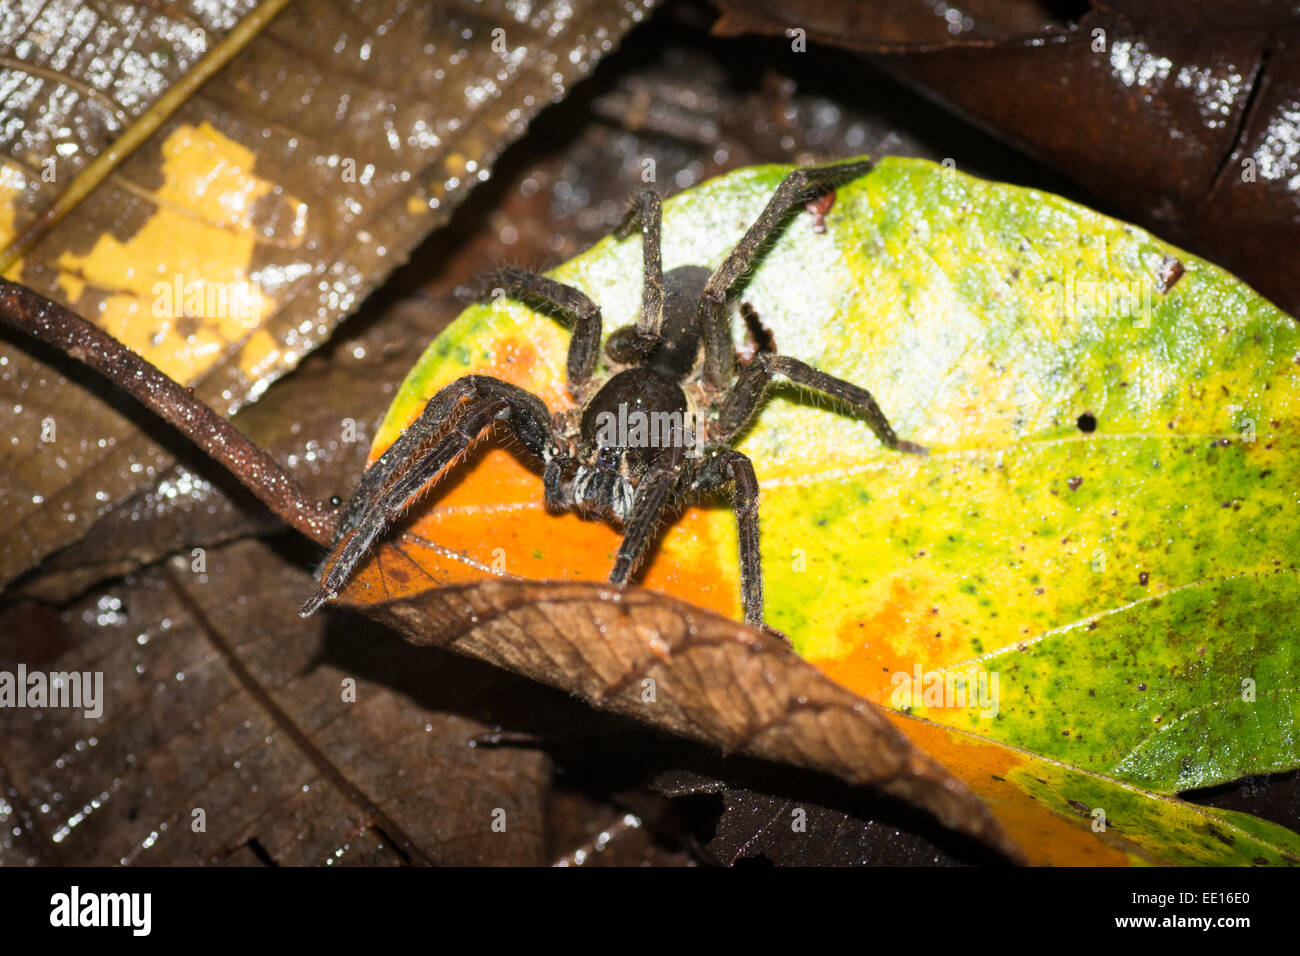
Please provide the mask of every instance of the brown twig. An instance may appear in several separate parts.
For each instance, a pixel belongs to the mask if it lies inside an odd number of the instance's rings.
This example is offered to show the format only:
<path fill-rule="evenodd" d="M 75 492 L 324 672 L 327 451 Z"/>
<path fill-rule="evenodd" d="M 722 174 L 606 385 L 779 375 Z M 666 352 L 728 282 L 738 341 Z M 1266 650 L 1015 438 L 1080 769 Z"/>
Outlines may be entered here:
<path fill-rule="evenodd" d="M 74 312 L 20 284 L 0 279 L 0 322 L 56 348 L 100 373 L 180 431 L 204 452 L 229 470 L 235 477 L 284 522 L 324 547 L 333 541 L 338 516 L 308 498 L 296 481 L 277 461 L 186 388 L 173 380 L 153 365 Z"/>

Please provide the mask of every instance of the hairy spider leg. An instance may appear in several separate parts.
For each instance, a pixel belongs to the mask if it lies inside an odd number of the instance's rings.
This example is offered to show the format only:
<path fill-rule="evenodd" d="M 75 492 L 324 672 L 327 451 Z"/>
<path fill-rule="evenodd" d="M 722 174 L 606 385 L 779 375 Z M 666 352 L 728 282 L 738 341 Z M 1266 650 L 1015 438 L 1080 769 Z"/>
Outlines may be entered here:
<path fill-rule="evenodd" d="M 758 481 L 750 459 L 738 451 L 726 449 L 706 459 L 699 468 L 691 490 L 703 492 L 714 490 L 731 483 L 734 491 L 733 506 L 737 521 L 739 548 L 741 591 L 745 622 L 760 629 L 765 628 L 762 572 L 758 516 L 759 496 Z"/>
<path fill-rule="evenodd" d="M 797 359 L 773 353 L 760 353 L 742 372 L 726 398 L 718 419 L 718 444 L 729 445 L 747 426 L 759 409 L 769 386 L 779 377 L 803 388 L 818 392 L 844 404 L 862 418 L 885 446 L 895 450 L 923 455 L 927 453 L 924 447 L 899 438 L 871 393 L 854 384 L 826 374 Z"/>
<path fill-rule="evenodd" d="M 558 452 L 558 443 L 551 430 L 547 411 L 541 400 L 522 389 L 492 377 L 475 375 L 462 378 L 442 388 L 428 403 L 419 417 L 367 472 L 354 495 L 333 550 L 333 560 L 318 592 L 300 608 L 303 617 L 314 613 L 324 601 L 338 593 L 379 536 L 417 498 L 497 423 L 506 423 L 529 452 L 548 463 Z"/>
<path fill-rule="evenodd" d="M 626 525 L 617 558 L 608 580 L 616 586 L 623 587 L 639 567 L 657 537 L 658 524 L 661 514 L 672 498 L 674 490 L 683 478 L 685 449 L 676 445 L 654 460 L 639 481 L 631 515 Z"/>
<path fill-rule="evenodd" d="M 734 248 L 712 274 L 705 288 L 699 307 L 699 318 L 705 348 L 704 377 L 711 384 L 722 388 L 731 382 L 735 368 L 735 353 L 728 313 L 728 302 L 738 283 L 785 222 L 789 214 L 817 193 L 865 174 L 874 167 L 872 160 L 855 161 L 796 169 L 784 178 L 760 214 Z"/>
<path fill-rule="evenodd" d="M 635 328 L 638 336 L 648 339 L 656 339 L 661 336 L 663 325 L 664 291 L 661 252 L 661 225 L 662 203 L 657 193 L 647 188 L 639 194 L 615 233 L 620 238 L 627 237 L 639 222 L 643 230 L 643 297 L 641 314 Z"/>
<path fill-rule="evenodd" d="M 602 338 L 602 320 L 600 308 L 584 293 L 576 288 L 516 266 L 503 265 L 485 277 L 484 291 L 494 295 L 496 289 L 522 301 L 542 304 L 572 327 L 567 360 L 567 383 L 571 395 L 581 403 L 590 385 Z"/>
<path fill-rule="evenodd" d="M 420 450 L 443 430 L 466 401 L 490 397 L 500 397 L 528 407 L 532 417 L 546 421 L 549 414 L 540 400 L 525 390 L 490 376 L 468 375 L 456 380 L 439 390 L 427 403 L 422 413 L 363 475 L 352 495 L 335 540 L 354 528 L 375 503 L 385 488 L 420 461 Z M 542 458 L 549 432 L 543 436 L 534 434 L 535 427 L 530 426 L 527 437 L 521 439 L 533 454 Z"/>

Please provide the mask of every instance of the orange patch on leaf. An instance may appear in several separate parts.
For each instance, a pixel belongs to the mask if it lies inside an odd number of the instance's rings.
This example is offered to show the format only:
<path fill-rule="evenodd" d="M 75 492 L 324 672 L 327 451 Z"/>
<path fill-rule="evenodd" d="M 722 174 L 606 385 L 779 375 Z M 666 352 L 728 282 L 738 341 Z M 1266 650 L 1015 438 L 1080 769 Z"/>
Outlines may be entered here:
<path fill-rule="evenodd" d="M 1110 843 L 1102 833 L 1080 839 L 1080 828 L 1090 832 L 1090 821 L 1069 819 L 1026 793 L 1013 779 L 1013 774 L 1032 772 L 1029 757 L 1007 747 L 983 741 L 942 726 L 887 710 L 887 715 L 914 744 L 964 782 L 987 803 L 1010 836 L 1022 846 L 1034 848 L 1034 863 L 1059 866 L 1129 866 L 1135 861 L 1128 854 Z"/>
<path fill-rule="evenodd" d="M 573 513 L 551 514 L 544 506 L 541 476 L 504 446 L 488 443 L 451 471 L 436 486 L 431 496 L 414 506 L 411 519 L 397 525 L 358 570 L 342 593 L 343 600 L 364 603 L 417 593 L 431 587 L 472 581 L 498 574 L 534 579 L 575 579 L 599 581 L 607 579 L 623 536 L 606 522 L 585 519 Z M 672 525 L 636 583 L 733 617 L 739 607 L 736 574 L 720 568 L 707 509 L 690 508 Z M 681 560 L 683 549 L 691 551 L 691 560 Z"/>
<path fill-rule="evenodd" d="M 515 384 L 536 394 L 553 413 L 575 407 L 566 387 L 565 365 L 562 359 L 558 364 L 545 361 L 534 343 L 520 337 L 502 338 L 491 351 L 489 363 L 475 370 L 474 374 L 484 374 Z"/>
<path fill-rule="evenodd" d="M 899 577 L 890 582 L 889 599 L 869 617 L 861 620 L 846 620 L 839 629 L 840 640 L 852 649 L 841 658 L 828 657 L 811 661 L 827 676 L 856 693 L 881 704 L 887 704 L 893 688 L 891 680 L 895 673 L 912 674 L 917 663 L 926 671 L 940 668 L 949 663 L 962 644 L 954 633 L 945 634 L 937 616 L 922 593 L 912 588 Z"/>

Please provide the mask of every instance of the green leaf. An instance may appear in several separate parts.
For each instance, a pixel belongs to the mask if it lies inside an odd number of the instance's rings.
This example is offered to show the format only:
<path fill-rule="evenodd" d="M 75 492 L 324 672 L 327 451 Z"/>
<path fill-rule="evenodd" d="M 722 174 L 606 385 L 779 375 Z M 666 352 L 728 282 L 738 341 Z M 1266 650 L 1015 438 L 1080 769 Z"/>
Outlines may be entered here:
<path fill-rule="evenodd" d="M 885 158 L 871 174 L 839 189 L 823 234 L 800 212 L 756 267 L 741 296 L 772 331 L 777 349 L 870 389 L 901 436 L 930 447 L 927 459 L 885 450 L 864 425 L 788 389 L 775 392 L 741 445 L 759 474 L 768 620 L 832 677 L 870 699 L 1077 768 L 1161 794 L 1299 766 L 1297 710 L 1297 433 L 1300 386 L 1300 335 L 1294 321 L 1222 270 L 1136 229 L 1050 194 L 977 180 L 923 161 Z M 400 549 L 436 582 L 473 578 L 503 549 L 512 572 L 526 577 L 604 578 L 619 539 L 604 525 L 545 514 L 535 472 L 494 451 L 466 478 L 423 504 Z M 438 387 L 469 371 L 488 372 L 534 390 L 554 409 L 563 407 L 564 329 L 517 303 L 505 300 L 467 310 L 416 365 L 390 411 L 372 455 L 384 448 Z M 740 170 L 670 200 L 665 206 L 664 265 L 717 264 L 755 218 L 788 167 Z M 690 509 L 667 532 L 641 583 L 739 617 L 734 518 L 723 502 Z M 607 330 L 635 321 L 640 299 L 640 241 L 605 240 L 551 274 L 584 289 L 602 307 Z M 509 508 L 509 528 L 489 517 Z M 981 682 L 991 698 L 972 702 Z"/>

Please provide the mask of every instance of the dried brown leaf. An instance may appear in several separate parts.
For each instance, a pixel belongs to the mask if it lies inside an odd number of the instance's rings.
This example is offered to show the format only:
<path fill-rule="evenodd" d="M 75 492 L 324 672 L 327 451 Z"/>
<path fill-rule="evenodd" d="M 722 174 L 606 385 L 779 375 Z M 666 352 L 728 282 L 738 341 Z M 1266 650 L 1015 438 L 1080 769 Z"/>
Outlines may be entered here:
<path fill-rule="evenodd" d="M 753 861 L 781 866 L 954 865 L 964 861 L 991 863 L 999 859 L 978 844 L 965 845 L 955 834 L 945 833 L 956 846 L 945 846 L 914 831 L 926 831 L 911 819 L 912 828 L 899 829 L 899 810 L 888 797 L 862 789 L 809 786 L 808 774 L 732 769 L 724 779 L 705 767 L 701 770 L 677 770 L 659 774 L 649 786 L 665 797 L 673 808 L 712 801 L 718 816 L 700 849 L 723 866 Z"/>
<path fill-rule="evenodd" d="M 849 38 L 877 50 L 912 50 L 945 47 L 957 42 L 978 43 L 1038 32 L 1049 26 L 1063 25 L 1055 16 L 1054 4 L 1040 0 L 973 0 L 958 6 L 909 0 L 889 0 L 868 4 L 835 0 L 822 0 L 794 5 L 776 0 L 714 0 L 722 13 L 713 30 L 722 37 L 753 33 L 783 34 L 786 30 L 804 29 L 810 37 L 832 42 Z"/>
<path fill-rule="evenodd" d="M 832 682 L 776 638 L 667 597 L 638 589 L 620 592 L 599 584 L 494 580 L 430 591 L 406 599 L 364 606 L 365 613 L 397 628 L 414 644 L 446 647 L 576 694 L 598 707 L 719 748 L 833 774 L 854 785 L 871 785 L 931 811 L 946 826 L 987 842 L 1016 859 L 1021 855 L 982 802 L 968 788 L 913 746 L 874 705 Z"/>
<path fill-rule="evenodd" d="M 23 258 L 5 274 L 91 317 L 227 415 L 252 400 L 314 347 L 450 213 L 539 110 L 584 75 L 655 1 L 536 3 L 522 20 L 504 2 L 429 4 L 311 0 L 290 4 L 106 175 L 74 202 L 64 190 L 95 170 L 94 161 L 169 106 L 164 100 L 257 4 L 232 1 L 204 6 L 201 18 L 145 5 L 127 29 L 98 7 L 60 1 L 0 14 L 0 128 L 17 132 L 0 144 L 0 246 L 23 245 Z M 0 546 L 0 586 L 88 531 L 95 520 L 171 465 L 173 459 L 134 408 L 68 363 L 22 341 L 0 343 L 0 430 L 13 439 L 0 447 L 0 498 L 9 519 Z M 184 281 L 251 279 L 274 308 L 257 327 L 236 333 L 212 316 L 183 316 L 162 323 L 152 313 L 154 279 L 170 280 L 184 262 Z M 73 205 L 51 226 L 43 215 L 55 201 Z M 212 177 L 199 168 L 206 144 L 215 144 Z M 167 160 L 179 151 L 186 157 L 169 182 Z M 54 159 L 54 181 L 41 174 Z"/>
<path fill-rule="evenodd" d="M 231 419 L 234 425 L 285 465 L 308 494 L 322 501 L 345 493 L 363 469 L 373 423 L 391 401 L 391 390 L 431 332 L 430 311 L 409 300 L 386 311 L 382 321 L 356 335 L 349 335 L 307 359 L 295 374 L 275 383 L 262 400 L 241 410 Z M 48 557 L 35 572 L 14 583 L 9 592 L 53 603 L 69 600 L 96 582 L 146 566 L 170 554 L 254 534 L 279 531 L 281 523 L 234 480 L 190 449 L 179 448 L 181 459 L 148 485 L 98 519 L 86 537 Z"/>
<path fill-rule="evenodd" d="M 295 560 L 258 541 L 208 550 L 202 574 L 186 558 L 153 567 L 132 580 L 93 592 L 63 612 L 12 604 L 0 619 L 0 669 L 103 671 L 103 714 L 97 719 L 70 708 L 0 709 L 0 864 L 163 865 L 204 863 L 538 865 L 547 862 L 546 807 L 551 778 L 549 757 L 533 747 L 476 747 L 473 742 L 520 708 L 555 708 L 555 693 L 471 660 L 407 646 L 386 629 L 357 619 L 300 620 L 286 594 L 300 593 L 311 581 Z M 505 813 L 504 833 L 491 826 L 497 809 Z M 346 700 L 344 680 L 355 680 L 355 701 Z M 195 829 L 195 810 L 203 810 L 203 830 Z"/>

